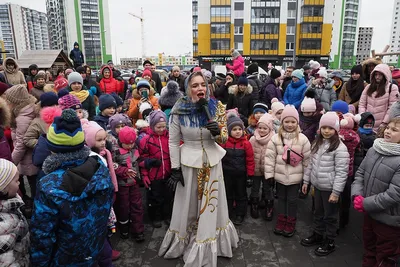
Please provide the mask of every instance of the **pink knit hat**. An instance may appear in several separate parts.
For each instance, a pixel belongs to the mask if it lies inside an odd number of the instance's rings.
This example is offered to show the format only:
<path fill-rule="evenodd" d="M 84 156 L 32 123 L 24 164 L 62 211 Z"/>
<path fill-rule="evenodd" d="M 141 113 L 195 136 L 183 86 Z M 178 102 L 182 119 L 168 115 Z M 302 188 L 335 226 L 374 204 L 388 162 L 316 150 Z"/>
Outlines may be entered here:
<path fill-rule="evenodd" d="M 270 130 L 273 130 L 274 128 L 273 124 L 274 118 L 273 116 L 267 113 L 265 113 L 265 114 L 261 116 L 261 117 L 257 123 L 257 125 L 261 123 L 265 124 Z"/>
<path fill-rule="evenodd" d="M 298 112 L 294 106 L 292 105 L 286 105 L 281 115 L 281 121 L 282 123 L 284 119 L 288 117 L 292 117 L 296 119 L 297 122 L 299 122 L 299 116 Z"/>
<path fill-rule="evenodd" d="M 305 97 L 301 104 L 301 111 L 304 112 L 315 112 L 316 110 L 316 103 L 314 98 Z"/>
<path fill-rule="evenodd" d="M 327 112 L 322 116 L 320 120 L 319 129 L 320 129 L 325 126 L 327 126 L 332 128 L 336 130 L 336 132 L 339 132 L 340 128 L 340 124 L 338 114 L 337 116 L 336 112 Z"/>
<path fill-rule="evenodd" d="M 134 129 L 134 128 L 126 126 L 122 128 L 119 133 L 119 141 L 123 144 L 131 144 L 135 143 L 136 137 L 136 133 Z"/>
<path fill-rule="evenodd" d="M 69 94 L 67 94 L 60 98 L 58 101 L 59 106 L 62 110 L 70 108 L 75 110 L 80 109 L 82 109 L 82 105 L 78 98 L 76 96 Z"/>
<path fill-rule="evenodd" d="M 41 119 L 49 126 L 53 123 L 55 117 L 60 117 L 62 113 L 62 109 L 59 107 L 55 106 L 51 106 L 49 107 L 45 107 L 41 109 L 40 114 Z"/>
<path fill-rule="evenodd" d="M 88 147 L 91 148 L 95 146 L 96 142 L 96 135 L 100 130 L 104 130 L 100 125 L 93 121 L 89 121 L 85 123 L 82 126 L 84 133 L 85 137 L 85 141 Z"/>

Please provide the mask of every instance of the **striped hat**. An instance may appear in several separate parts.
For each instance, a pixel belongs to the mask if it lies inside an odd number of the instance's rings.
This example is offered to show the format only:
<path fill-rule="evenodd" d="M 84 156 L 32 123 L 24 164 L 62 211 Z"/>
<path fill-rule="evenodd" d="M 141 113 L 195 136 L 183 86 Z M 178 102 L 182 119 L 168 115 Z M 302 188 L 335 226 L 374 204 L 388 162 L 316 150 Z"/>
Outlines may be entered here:
<path fill-rule="evenodd" d="M 82 129 L 81 123 L 75 111 L 71 109 L 63 110 L 61 117 L 55 117 L 53 124 L 49 127 L 47 135 L 47 146 L 49 150 L 55 153 L 64 153 L 73 152 L 81 149 L 84 145 L 84 133 Z"/>
<path fill-rule="evenodd" d="M 0 192 L 7 193 L 3 191 L 5 190 L 5 189 L 10 183 L 15 176 L 17 172 L 17 167 L 11 162 L 5 159 L 0 159 Z"/>

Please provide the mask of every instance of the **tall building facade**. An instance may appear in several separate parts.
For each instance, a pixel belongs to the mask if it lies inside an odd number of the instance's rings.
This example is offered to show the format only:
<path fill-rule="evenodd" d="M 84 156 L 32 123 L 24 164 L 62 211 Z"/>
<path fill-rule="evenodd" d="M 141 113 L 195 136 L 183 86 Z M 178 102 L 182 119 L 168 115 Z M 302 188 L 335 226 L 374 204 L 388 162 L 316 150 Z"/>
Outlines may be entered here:
<path fill-rule="evenodd" d="M 46 14 L 38 11 L 12 4 L 4 4 L 0 6 L 0 41 L 2 41 L 1 50 L 7 51 L 7 53 L 2 53 L 3 58 L 8 57 L 18 58 L 25 50 L 44 50 L 50 48 L 48 32 L 47 19 Z"/>
<path fill-rule="evenodd" d="M 356 59 L 356 64 L 360 64 L 371 56 L 371 47 L 373 32 L 373 27 L 359 27 L 358 41 Z"/>
<path fill-rule="evenodd" d="M 199 63 L 203 65 L 224 64 L 230 60 L 230 48 L 236 48 L 241 52 L 247 62 L 256 61 L 262 66 L 266 66 L 270 63 L 283 66 L 294 65 L 301 67 L 311 59 L 320 61 L 323 65 L 328 65 L 331 48 L 333 12 L 335 0 L 227 0 L 193 0 L 193 54 L 198 57 Z"/>
<path fill-rule="evenodd" d="M 394 3 L 392 18 L 392 22 L 390 36 L 390 47 L 389 52 L 396 52 L 400 51 L 400 0 L 395 0 Z M 389 56 L 384 58 L 386 63 L 394 65 L 397 65 L 397 67 L 400 67 L 400 58 L 397 54 L 393 56 Z"/>
<path fill-rule="evenodd" d="M 56 41 L 52 42 L 52 49 L 64 49 L 68 54 L 73 48 L 74 43 L 78 42 L 85 57 L 85 63 L 97 69 L 103 63 L 105 63 L 112 58 L 111 35 L 108 8 L 108 0 L 47 0 L 47 10 L 50 26 L 53 22 L 57 26 L 58 31 L 52 31 L 50 35 L 56 37 Z M 58 5 L 59 9 L 51 9 L 52 6 L 57 7 Z"/>
<path fill-rule="evenodd" d="M 356 57 L 358 33 L 359 16 L 361 5 L 359 0 L 332 0 L 333 6 L 333 20 L 332 43 L 330 61 L 329 67 L 333 69 L 351 69 L 356 62 Z"/>

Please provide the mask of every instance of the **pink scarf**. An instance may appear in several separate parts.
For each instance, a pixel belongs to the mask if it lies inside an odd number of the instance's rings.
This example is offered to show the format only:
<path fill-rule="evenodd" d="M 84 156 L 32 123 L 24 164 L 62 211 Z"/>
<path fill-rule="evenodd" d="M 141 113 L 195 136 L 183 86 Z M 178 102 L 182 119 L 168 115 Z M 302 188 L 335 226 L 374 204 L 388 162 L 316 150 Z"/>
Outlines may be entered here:
<path fill-rule="evenodd" d="M 116 175 L 114 167 L 114 162 L 113 164 L 112 156 L 109 150 L 105 149 L 101 151 L 100 150 L 100 155 L 104 157 L 106 159 L 107 163 L 109 169 L 112 182 L 114 186 L 114 191 L 117 192 L 118 192 L 118 184 Z"/>

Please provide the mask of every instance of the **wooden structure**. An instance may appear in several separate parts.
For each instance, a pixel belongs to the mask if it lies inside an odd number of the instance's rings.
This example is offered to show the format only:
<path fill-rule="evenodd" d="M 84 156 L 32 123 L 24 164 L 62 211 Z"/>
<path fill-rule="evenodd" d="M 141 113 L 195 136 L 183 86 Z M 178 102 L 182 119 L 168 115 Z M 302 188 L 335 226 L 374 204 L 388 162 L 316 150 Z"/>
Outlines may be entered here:
<path fill-rule="evenodd" d="M 61 50 L 30 50 L 24 51 L 20 57 L 17 61 L 21 70 L 24 72 L 27 72 L 30 65 L 35 64 L 39 67 L 37 68 L 44 70 L 48 70 L 51 72 L 56 73 L 59 68 L 64 70 L 68 68 L 72 68 L 73 66 L 67 55 Z"/>

